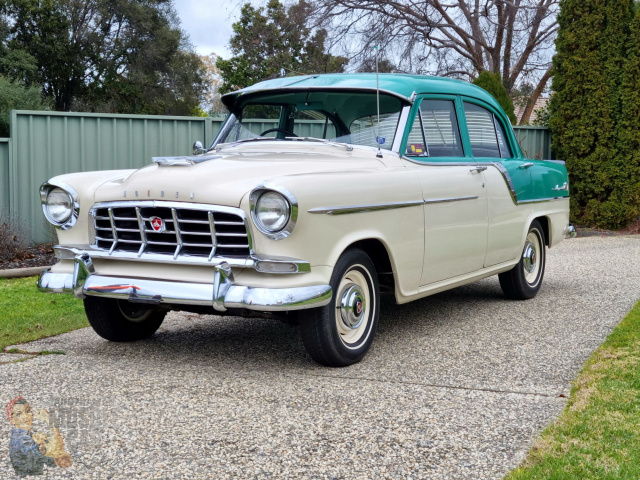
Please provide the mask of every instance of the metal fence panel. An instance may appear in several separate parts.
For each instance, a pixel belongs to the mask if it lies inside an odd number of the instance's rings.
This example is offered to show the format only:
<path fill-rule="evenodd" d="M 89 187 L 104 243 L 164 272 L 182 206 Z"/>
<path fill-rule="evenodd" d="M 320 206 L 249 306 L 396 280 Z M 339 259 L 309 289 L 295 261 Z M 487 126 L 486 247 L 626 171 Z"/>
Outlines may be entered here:
<path fill-rule="evenodd" d="M 211 141 L 205 137 L 205 118 L 77 113 L 13 111 L 11 120 L 12 150 L 9 175 L 12 188 L 9 203 L 11 209 L 30 222 L 35 242 L 41 242 L 49 239 L 42 221 L 38 188 L 46 180 L 56 175 L 74 172 L 115 169 L 138 168 L 150 163 L 152 156 L 190 154 L 194 140 Z"/>
<path fill-rule="evenodd" d="M 56 175 L 73 172 L 133 168 L 139 168 L 149 163 L 152 156 L 190 154 L 194 140 L 201 140 L 206 145 L 210 144 L 223 122 L 223 118 L 205 117 L 179 117 L 27 111 L 13 111 L 11 115 L 11 139 L 0 139 L 0 207 L 7 207 L 29 222 L 36 242 L 51 241 L 41 212 L 38 188 L 43 182 Z M 525 155 L 531 158 L 552 159 L 550 133 L 545 127 L 514 127 L 515 133 Z M 322 137 L 324 125 L 321 121 L 309 120 L 300 122 L 300 136 Z M 256 119 L 246 126 L 256 134 L 268 129 L 277 127 L 277 122 L 269 119 Z"/>
<path fill-rule="evenodd" d="M 9 209 L 10 189 L 11 184 L 9 175 L 10 145 L 11 143 L 9 138 L 0 138 L 0 210 Z"/>
<path fill-rule="evenodd" d="M 514 132 L 525 157 L 532 159 L 538 159 L 542 160 L 555 159 L 551 147 L 551 136 L 550 131 L 547 127 L 524 126 L 514 126 Z"/>

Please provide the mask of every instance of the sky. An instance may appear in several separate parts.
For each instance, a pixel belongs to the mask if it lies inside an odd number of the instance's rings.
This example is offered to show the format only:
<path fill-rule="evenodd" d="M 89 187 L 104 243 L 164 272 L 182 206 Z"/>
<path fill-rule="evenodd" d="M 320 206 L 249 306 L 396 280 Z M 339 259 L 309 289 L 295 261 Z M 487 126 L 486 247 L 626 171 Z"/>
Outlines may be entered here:
<path fill-rule="evenodd" d="M 190 39 L 198 54 L 207 55 L 214 52 L 223 57 L 228 58 L 230 54 L 227 46 L 232 33 L 231 24 L 237 20 L 241 2 L 234 0 L 174 0 L 174 5 L 180 18 L 182 27 L 189 35 Z"/>

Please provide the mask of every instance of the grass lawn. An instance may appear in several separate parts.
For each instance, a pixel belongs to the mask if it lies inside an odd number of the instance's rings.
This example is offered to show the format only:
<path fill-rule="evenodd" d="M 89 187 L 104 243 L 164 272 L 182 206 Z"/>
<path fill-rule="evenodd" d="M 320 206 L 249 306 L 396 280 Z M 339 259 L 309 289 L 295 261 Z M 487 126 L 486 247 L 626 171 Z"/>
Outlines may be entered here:
<path fill-rule="evenodd" d="M 25 342 L 62 333 L 89 325 L 85 315 L 82 301 L 68 294 L 55 295 L 40 292 L 36 286 L 36 276 L 27 278 L 9 279 L 0 278 L 0 351 L 9 345 Z"/>
<path fill-rule="evenodd" d="M 640 479 L 640 303 L 639 301 L 602 345 L 590 358 L 574 383 L 568 405 L 559 419 L 546 429 L 535 443 L 522 466 L 510 473 L 506 479 Z"/>

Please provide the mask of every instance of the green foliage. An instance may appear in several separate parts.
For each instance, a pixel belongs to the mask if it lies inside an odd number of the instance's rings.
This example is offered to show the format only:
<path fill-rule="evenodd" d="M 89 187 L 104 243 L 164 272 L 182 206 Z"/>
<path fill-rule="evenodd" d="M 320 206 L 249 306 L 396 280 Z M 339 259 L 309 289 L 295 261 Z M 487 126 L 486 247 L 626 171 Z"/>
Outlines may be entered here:
<path fill-rule="evenodd" d="M 56 110 L 78 110 L 129 113 L 174 114 L 188 114 L 200 101 L 203 89 L 203 66 L 198 56 L 194 53 L 181 29 L 170 0 L 165 0 L 0 0 L 0 73 L 12 79 L 19 79 L 27 85 L 41 85 L 46 98 L 52 99 Z"/>
<path fill-rule="evenodd" d="M 49 102 L 43 100 L 40 86 L 35 86 L 27 87 L 23 85 L 17 80 L 12 82 L 7 78 L 0 75 L 0 137 L 8 137 L 9 133 L 10 111 L 14 109 L 35 110 L 46 110 L 50 107 Z"/>
<path fill-rule="evenodd" d="M 227 60 L 219 58 L 216 63 L 224 81 L 219 92 L 224 93 L 246 87 L 260 81 L 284 75 L 342 72 L 347 62 L 345 58 L 335 56 L 325 53 L 325 43 L 327 32 L 321 28 L 314 32 L 306 26 L 306 21 L 311 13 L 311 6 L 303 0 L 287 9 L 277 0 L 270 0 L 265 8 L 254 8 L 249 2 L 242 7 L 240 19 L 232 25 L 234 33 L 229 46 L 234 57 Z"/>
<path fill-rule="evenodd" d="M 580 224 L 609 228 L 623 228 L 638 214 L 637 189 L 634 195 L 627 163 L 630 148 L 618 139 L 623 116 L 622 85 L 627 52 L 625 48 L 629 35 L 630 22 L 633 17 L 633 0 L 563 0 L 558 18 L 559 29 L 554 60 L 553 96 L 550 102 L 550 127 L 552 131 L 553 147 L 558 157 L 566 160 L 570 175 L 572 218 Z"/>
<path fill-rule="evenodd" d="M 509 96 L 506 89 L 501 80 L 501 77 L 499 73 L 492 73 L 488 71 L 483 71 L 472 83 L 484 89 L 492 95 L 499 103 L 509 118 L 512 124 L 516 124 L 517 120 L 515 115 L 513 102 Z"/>

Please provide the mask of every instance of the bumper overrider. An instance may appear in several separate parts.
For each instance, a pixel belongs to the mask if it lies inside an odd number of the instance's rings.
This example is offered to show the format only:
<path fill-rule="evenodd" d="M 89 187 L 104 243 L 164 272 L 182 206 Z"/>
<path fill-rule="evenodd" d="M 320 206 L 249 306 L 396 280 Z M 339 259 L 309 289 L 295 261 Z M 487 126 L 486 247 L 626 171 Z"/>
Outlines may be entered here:
<path fill-rule="evenodd" d="M 332 288 L 328 285 L 322 285 L 275 289 L 236 285 L 230 265 L 224 262 L 214 266 L 213 283 L 194 283 L 100 275 L 95 272 L 91 258 L 87 253 L 74 257 L 74 273 L 55 273 L 48 269 L 43 271 L 38 281 L 38 286 L 41 291 L 57 293 L 72 293 L 79 298 L 90 296 L 105 297 L 152 305 L 161 304 L 211 306 L 222 313 L 228 309 L 244 309 L 268 312 L 310 309 L 327 305 L 332 297 Z"/>

